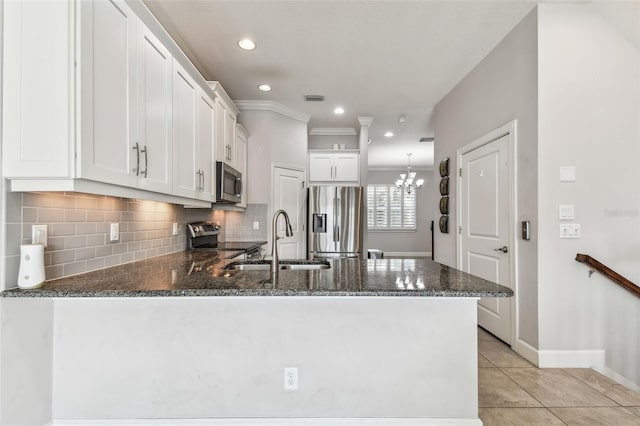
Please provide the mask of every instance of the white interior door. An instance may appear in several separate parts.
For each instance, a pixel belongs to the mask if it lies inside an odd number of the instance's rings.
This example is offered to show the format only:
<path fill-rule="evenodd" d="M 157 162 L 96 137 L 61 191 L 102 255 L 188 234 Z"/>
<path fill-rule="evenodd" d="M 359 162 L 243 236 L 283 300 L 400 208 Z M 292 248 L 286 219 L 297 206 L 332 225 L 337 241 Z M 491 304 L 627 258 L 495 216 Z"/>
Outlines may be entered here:
<path fill-rule="evenodd" d="M 509 133 L 462 154 L 460 165 L 461 169 L 460 188 L 460 265 L 462 270 L 513 289 L 511 282 L 510 229 L 510 204 Z M 483 298 L 478 303 L 478 324 L 511 345 L 511 298 Z"/>
<path fill-rule="evenodd" d="M 282 209 L 288 213 L 293 232 L 293 237 L 286 237 L 285 236 L 285 222 L 283 218 L 279 218 L 277 230 L 278 235 L 285 237 L 277 241 L 279 258 L 282 259 L 302 259 L 306 258 L 306 249 L 305 245 L 306 237 L 305 229 L 306 207 L 306 199 L 305 170 L 300 170 L 274 166 L 273 170 L 274 182 L 274 197 L 273 212 Z"/>

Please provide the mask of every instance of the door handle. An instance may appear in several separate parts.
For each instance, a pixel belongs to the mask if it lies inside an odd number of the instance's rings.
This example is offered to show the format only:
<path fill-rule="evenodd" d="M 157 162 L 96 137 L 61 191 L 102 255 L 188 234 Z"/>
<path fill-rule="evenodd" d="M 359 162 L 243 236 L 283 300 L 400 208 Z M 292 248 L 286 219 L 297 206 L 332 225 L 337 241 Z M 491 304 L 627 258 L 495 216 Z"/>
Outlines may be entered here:
<path fill-rule="evenodd" d="M 504 247 L 494 249 L 494 251 L 499 251 L 504 253 L 508 253 L 508 247 L 506 246 L 502 246 Z"/>

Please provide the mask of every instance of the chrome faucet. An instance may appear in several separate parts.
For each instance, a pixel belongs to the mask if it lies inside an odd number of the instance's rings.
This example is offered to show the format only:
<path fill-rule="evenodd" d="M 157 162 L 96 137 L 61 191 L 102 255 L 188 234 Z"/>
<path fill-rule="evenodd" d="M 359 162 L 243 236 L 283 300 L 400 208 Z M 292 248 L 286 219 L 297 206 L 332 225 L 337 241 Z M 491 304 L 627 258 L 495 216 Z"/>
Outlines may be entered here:
<path fill-rule="evenodd" d="M 293 233 L 289 217 L 286 211 L 281 209 L 274 213 L 272 225 L 272 257 L 270 270 L 273 281 L 278 278 L 279 264 L 279 260 L 277 246 L 277 240 L 283 238 L 277 235 L 277 221 L 280 215 L 283 215 L 285 219 L 286 235 L 288 237 L 292 237 Z"/>

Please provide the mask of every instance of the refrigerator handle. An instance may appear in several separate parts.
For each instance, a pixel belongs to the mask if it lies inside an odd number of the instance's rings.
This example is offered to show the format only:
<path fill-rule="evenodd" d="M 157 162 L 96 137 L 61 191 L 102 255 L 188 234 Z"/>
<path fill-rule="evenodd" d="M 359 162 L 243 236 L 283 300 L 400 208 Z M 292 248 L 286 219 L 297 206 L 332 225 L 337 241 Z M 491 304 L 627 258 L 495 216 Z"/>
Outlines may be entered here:
<path fill-rule="evenodd" d="M 339 236 L 339 222 L 340 218 L 339 209 L 339 200 L 337 196 L 334 199 L 334 225 L 333 240 L 334 242 L 338 242 L 340 241 Z"/>

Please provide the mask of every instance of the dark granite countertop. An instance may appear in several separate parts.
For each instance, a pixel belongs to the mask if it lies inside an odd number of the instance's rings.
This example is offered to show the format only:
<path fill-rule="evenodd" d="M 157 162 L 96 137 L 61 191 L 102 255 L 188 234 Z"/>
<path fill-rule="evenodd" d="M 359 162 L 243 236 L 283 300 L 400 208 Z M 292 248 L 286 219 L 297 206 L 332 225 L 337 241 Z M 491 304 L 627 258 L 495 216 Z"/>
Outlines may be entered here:
<path fill-rule="evenodd" d="M 221 241 L 217 243 L 217 250 L 224 251 L 250 251 L 267 244 L 267 241 Z"/>
<path fill-rule="evenodd" d="M 305 271 L 280 270 L 277 282 L 270 282 L 270 271 L 239 271 L 222 269 L 229 262 L 206 252 L 181 252 L 52 281 L 47 281 L 42 288 L 30 290 L 10 289 L 0 293 L 1 297 L 147 297 L 202 296 L 399 296 L 422 297 L 509 297 L 514 294 L 510 289 L 427 259 L 330 259 L 330 269 Z"/>

